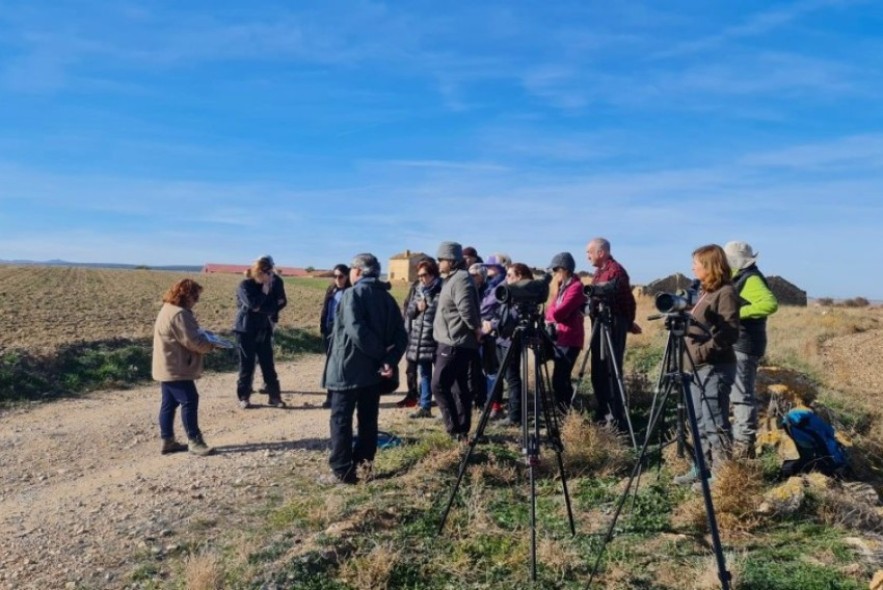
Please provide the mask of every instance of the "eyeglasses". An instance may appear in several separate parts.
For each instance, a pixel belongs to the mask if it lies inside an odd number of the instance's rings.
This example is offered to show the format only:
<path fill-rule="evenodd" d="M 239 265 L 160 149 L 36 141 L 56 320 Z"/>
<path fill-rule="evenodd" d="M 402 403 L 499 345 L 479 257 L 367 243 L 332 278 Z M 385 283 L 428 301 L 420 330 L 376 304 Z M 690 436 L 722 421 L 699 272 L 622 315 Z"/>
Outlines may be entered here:
<path fill-rule="evenodd" d="M 345 278 L 346 275 L 340 274 L 335 274 L 332 276 L 336 279 L 338 279 Z"/>
<path fill-rule="evenodd" d="M 424 273 L 426 272 L 422 273 L 418 273 L 417 276 L 419 278 L 424 278 L 429 276 L 428 273 Z"/>

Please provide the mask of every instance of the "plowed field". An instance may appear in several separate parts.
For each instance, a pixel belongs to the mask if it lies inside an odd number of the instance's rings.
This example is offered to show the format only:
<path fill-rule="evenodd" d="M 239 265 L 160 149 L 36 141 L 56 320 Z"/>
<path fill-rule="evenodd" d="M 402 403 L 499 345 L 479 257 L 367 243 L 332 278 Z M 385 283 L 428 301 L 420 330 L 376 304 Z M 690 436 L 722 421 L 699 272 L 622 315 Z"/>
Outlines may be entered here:
<path fill-rule="evenodd" d="M 61 346 L 77 343 L 150 337 L 163 294 L 175 281 L 188 276 L 198 281 L 204 288 L 200 301 L 194 309 L 201 326 L 214 331 L 225 332 L 230 330 L 235 314 L 235 290 L 242 276 L 219 274 L 190 274 L 166 271 L 93 269 L 64 267 L 36 267 L 0 266 L 0 352 L 14 348 L 36 353 L 49 353 Z M 299 285 L 286 280 L 289 305 L 281 314 L 280 323 L 286 327 L 311 328 L 318 326 L 318 318 L 325 279 L 300 279 Z"/>

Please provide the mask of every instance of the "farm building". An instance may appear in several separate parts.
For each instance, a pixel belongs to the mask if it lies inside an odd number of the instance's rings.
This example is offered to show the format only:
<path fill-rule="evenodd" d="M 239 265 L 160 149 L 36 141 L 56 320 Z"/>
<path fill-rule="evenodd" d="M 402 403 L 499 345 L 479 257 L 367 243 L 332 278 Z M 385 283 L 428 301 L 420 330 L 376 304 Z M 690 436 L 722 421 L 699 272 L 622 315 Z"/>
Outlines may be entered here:
<path fill-rule="evenodd" d="M 215 273 L 244 274 L 251 265 L 220 264 L 211 263 L 206 263 L 202 269 L 202 273 Z M 302 277 L 311 276 L 305 268 L 276 266 L 275 269 L 280 276 L 293 277 Z"/>
<path fill-rule="evenodd" d="M 417 265 L 421 259 L 428 257 L 428 255 L 422 252 L 411 252 L 409 249 L 404 251 L 389 258 L 388 279 L 391 282 L 399 281 L 404 282 L 411 282 L 417 280 Z"/>

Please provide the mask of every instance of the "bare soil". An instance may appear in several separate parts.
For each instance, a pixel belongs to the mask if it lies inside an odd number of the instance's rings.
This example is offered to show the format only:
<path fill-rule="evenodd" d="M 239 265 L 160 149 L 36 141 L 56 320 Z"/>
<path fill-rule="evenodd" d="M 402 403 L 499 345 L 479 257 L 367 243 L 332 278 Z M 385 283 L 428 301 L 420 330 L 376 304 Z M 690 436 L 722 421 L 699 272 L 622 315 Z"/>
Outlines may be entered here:
<path fill-rule="evenodd" d="M 86 397 L 6 411 L 0 415 L 0 534 L 5 543 L 0 558 L 0 588 L 12 590 L 35 588 L 136 588 L 132 574 L 145 562 L 182 552 L 196 529 L 203 541 L 241 524 L 272 495 L 284 497 L 305 491 L 286 489 L 285 475 L 294 471 L 321 474 L 326 470 L 328 435 L 328 411 L 320 408 L 325 396 L 319 385 L 324 356 L 312 355 L 278 366 L 286 408 L 260 407 L 243 411 L 236 406 L 235 374 L 211 374 L 196 382 L 200 393 L 200 424 L 207 442 L 218 451 L 214 456 L 198 457 L 185 453 L 161 456 L 157 420 L 160 393 L 157 385 L 97 393 Z M 393 404 L 399 396 L 388 396 L 382 401 L 381 426 L 406 415 Z M 175 431 L 184 439 L 178 416 Z M 253 399 L 260 403 L 267 399 L 257 393 Z"/>

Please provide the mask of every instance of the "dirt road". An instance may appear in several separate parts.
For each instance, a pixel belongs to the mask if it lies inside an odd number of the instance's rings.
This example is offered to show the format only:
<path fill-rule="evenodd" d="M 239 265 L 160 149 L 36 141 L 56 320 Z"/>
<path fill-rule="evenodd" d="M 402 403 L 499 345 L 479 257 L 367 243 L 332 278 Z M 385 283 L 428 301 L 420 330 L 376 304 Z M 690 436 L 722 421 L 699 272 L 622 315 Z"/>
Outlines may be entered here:
<path fill-rule="evenodd" d="M 243 411 L 236 406 L 235 374 L 210 374 L 197 382 L 201 397 L 200 424 L 208 443 L 219 451 L 214 456 L 202 458 L 183 453 L 161 456 L 157 420 L 160 392 L 156 384 L 129 390 L 99 392 L 91 396 L 2 413 L 0 422 L 0 539 L 4 539 L 0 560 L 0 588 L 13 590 L 32 588 L 122 588 L 132 584 L 132 571 L 146 555 L 159 556 L 181 550 L 179 534 L 195 526 L 219 531 L 233 526 L 269 494 L 280 494 L 278 479 L 293 469 L 314 471 L 318 476 L 326 467 L 328 436 L 328 411 L 320 408 L 325 395 L 318 387 L 324 356 L 309 356 L 277 366 L 288 408 L 261 407 Z M 394 395 L 382 401 L 381 425 L 406 413 L 394 408 Z M 185 438 L 178 418 L 175 425 L 179 438 Z"/>

